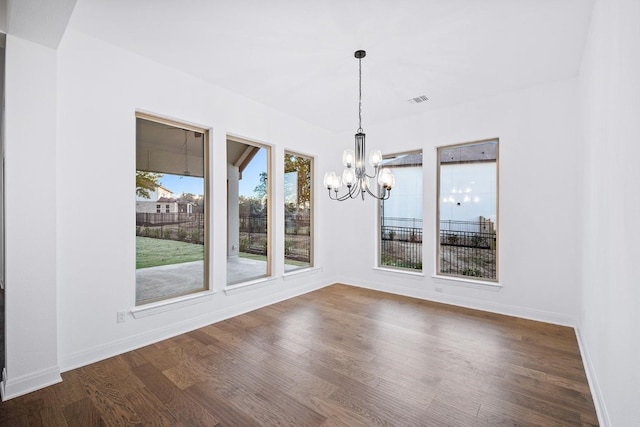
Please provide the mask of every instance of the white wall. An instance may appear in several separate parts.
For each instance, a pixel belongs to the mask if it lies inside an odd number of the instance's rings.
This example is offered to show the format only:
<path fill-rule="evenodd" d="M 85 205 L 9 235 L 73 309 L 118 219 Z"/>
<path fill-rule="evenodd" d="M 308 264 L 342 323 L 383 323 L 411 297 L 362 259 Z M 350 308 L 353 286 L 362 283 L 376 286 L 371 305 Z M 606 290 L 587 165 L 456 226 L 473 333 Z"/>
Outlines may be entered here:
<path fill-rule="evenodd" d="M 60 133 L 58 157 L 59 251 L 60 324 L 60 364 L 64 370 L 150 339 L 174 333 L 327 284 L 321 271 L 296 279 L 274 280 L 265 288 L 230 296 L 218 291 L 211 301 L 149 317 L 116 324 L 116 311 L 131 309 L 134 305 L 135 267 L 133 180 L 135 169 L 135 110 L 140 109 L 212 128 L 211 170 L 212 254 L 211 274 L 213 290 L 221 291 L 226 283 L 226 181 L 227 177 L 226 134 L 231 133 L 275 145 L 276 170 L 281 170 L 285 146 L 313 153 L 323 140 L 329 139 L 328 133 L 188 76 L 177 72 L 74 32 L 67 32 L 59 49 Z M 90 194 L 92 186 L 107 188 L 104 198 L 112 203 L 112 209 L 101 216 L 88 218 L 82 212 L 63 209 L 81 194 Z M 283 248 L 280 222 L 276 222 L 273 233 L 277 238 L 275 257 L 277 278 L 284 271 L 279 253 Z M 275 194 L 276 219 L 281 217 L 283 195 L 281 174 L 277 174 Z M 303 143 L 298 139 L 299 134 L 308 135 Z M 93 176 L 95 180 L 78 179 L 84 176 Z M 109 226 L 99 226 L 104 220 Z"/>
<path fill-rule="evenodd" d="M 283 278 L 283 219 L 274 222 L 275 249 L 275 279 L 240 293 L 224 293 L 226 281 L 226 134 L 231 133 L 274 144 L 274 171 L 283 171 L 285 148 L 323 157 L 323 142 L 332 139 L 329 133 L 234 94 L 72 31 L 67 32 L 57 52 L 9 36 L 7 54 L 7 288 L 7 352 L 8 378 L 5 397 L 12 397 L 59 379 L 58 364 L 63 371 L 332 283 L 323 266 L 330 251 L 321 240 L 316 243 L 316 270 Z M 135 110 L 146 111 L 212 128 L 211 171 L 212 259 L 210 265 L 211 286 L 215 293 L 195 304 L 136 319 L 128 314 L 124 323 L 116 323 L 116 312 L 135 308 L 135 201 L 133 190 L 135 167 Z M 280 172 L 275 180 L 275 218 L 283 218 L 283 181 Z M 104 190 L 100 199 L 90 197 L 98 187 Z M 318 217 L 318 229 L 322 229 L 324 220 Z M 103 209 L 104 200 L 109 200 L 109 210 Z M 78 198 L 83 198 L 82 209 L 78 209 Z M 320 199 L 317 208 L 322 209 L 325 201 Z"/>
<path fill-rule="evenodd" d="M 422 114 L 380 126 L 367 125 L 366 130 L 370 144 L 379 146 L 384 153 L 423 149 L 424 197 L 424 277 L 382 271 L 372 268 L 376 263 L 372 248 L 376 248 L 375 205 L 371 199 L 364 202 L 354 201 L 343 213 L 343 217 L 355 219 L 338 223 L 346 249 L 337 268 L 342 273 L 339 279 L 352 284 L 567 325 L 575 325 L 578 316 L 580 231 L 582 174 L 581 165 L 581 144 L 576 134 L 578 125 L 577 81 L 572 79 L 512 92 L 477 102 Z M 495 138 L 499 138 L 500 162 L 499 261 L 501 289 L 444 284 L 432 278 L 435 268 L 436 146 Z M 355 220 L 358 215 L 365 218 Z"/>
<path fill-rule="evenodd" d="M 7 376 L 3 397 L 24 393 L 60 380 L 57 355 L 56 278 L 56 170 L 55 165 L 56 145 L 56 51 L 9 35 L 7 39 L 6 62 L 5 194 L 6 270 L 6 352 Z"/>
<path fill-rule="evenodd" d="M 587 155 L 584 181 L 584 242 L 582 272 L 583 289 L 579 333 L 588 371 L 603 425 L 620 426 L 637 425 L 640 419 L 640 374 L 638 368 L 640 357 L 640 299 L 638 264 L 640 257 L 640 231 L 637 225 L 640 218 L 640 201 L 636 194 L 640 180 L 640 142 L 640 27 L 638 23 L 640 4 L 637 0 L 597 1 L 594 9 L 589 36 L 585 49 L 580 75 L 583 140 Z"/>

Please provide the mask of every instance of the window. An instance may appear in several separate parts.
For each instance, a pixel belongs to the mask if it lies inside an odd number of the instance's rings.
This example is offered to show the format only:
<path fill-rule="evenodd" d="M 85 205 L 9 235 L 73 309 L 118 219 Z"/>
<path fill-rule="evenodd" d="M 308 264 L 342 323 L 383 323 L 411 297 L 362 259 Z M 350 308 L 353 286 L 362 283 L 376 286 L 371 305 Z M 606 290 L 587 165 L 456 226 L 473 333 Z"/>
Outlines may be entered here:
<path fill-rule="evenodd" d="M 379 209 L 379 267 L 405 269 L 416 271 L 422 271 L 422 244 L 423 218 L 422 214 L 423 198 L 422 151 L 385 156 L 382 166 L 390 168 L 395 178 L 395 183 L 389 199 L 380 202 Z"/>
<path fill-rule="evenodd" d="M 136 306 L 202 291 L 208 289 L 208 272 L 206 260 L 208 256 L 208 212 L 207 208 L 208 192 L 208 130 L 138 113 L 136 117 Z M 171 212 L 171 204 L 190 204 L 194 208 L 188 213 Z M 165 212 L 161 212 L 164 204 Z"/>
<path fill-rule="evenodd" d="M 438 148 L 438 243 L 437 274 L 491 281 L 498 281 L 497 257 L 498 207 L 498 139 Z"/>
<path fill-rule="evenodd" d="M 227 285 L 231 285 L 271 276 L 271 189 L 270 180 L 271 150 L 269 146 L 239 138 L 228 136 L 227 141 L 227 180 L 228 194 L 227 207 L 228 211 L 227 220 Z"/>
<path fill-rule="evenodd" d="M 313 214 L 312 206 L 313 196 L 312 192 L 313 162 L 312 158 L 294 153 L 286 152 L 284 156 L 284 210 L 285 214 L 284 239 L 284 252 L 285 272 L 313 266 L 312 253 L 313 241 L 312 224 Z"/>

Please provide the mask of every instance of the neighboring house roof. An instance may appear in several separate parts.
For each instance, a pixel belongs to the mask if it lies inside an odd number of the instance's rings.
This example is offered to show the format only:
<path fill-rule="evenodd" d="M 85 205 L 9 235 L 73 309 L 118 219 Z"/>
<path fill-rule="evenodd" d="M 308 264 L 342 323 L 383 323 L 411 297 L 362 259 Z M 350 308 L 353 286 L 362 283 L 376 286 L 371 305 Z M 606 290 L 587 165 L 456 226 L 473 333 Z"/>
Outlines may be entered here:
<path fill-rule="evenodd" d="M 173 198 L 162 197 L 158 199 L 157 202 L 168 203 L 177 203 L 178 201 L 174 198 Z"/>
<path fill-rule="evenodd" d="M 383 161 L 383 167 L 403 167 L 418 166 L 422 166 L 422 151 L 414 153 L 409 153 L 405 155 L 401 155 L 393 159 Z"/>
<path fill-rule="evenodd" d="M 493 140 L 484 142 L 451 147 L 441 149 L 440 154 L 440 164 L 451 163 L 459 163 L 485 161 L 493 161 L 497 159 L 497 140 Z"/>

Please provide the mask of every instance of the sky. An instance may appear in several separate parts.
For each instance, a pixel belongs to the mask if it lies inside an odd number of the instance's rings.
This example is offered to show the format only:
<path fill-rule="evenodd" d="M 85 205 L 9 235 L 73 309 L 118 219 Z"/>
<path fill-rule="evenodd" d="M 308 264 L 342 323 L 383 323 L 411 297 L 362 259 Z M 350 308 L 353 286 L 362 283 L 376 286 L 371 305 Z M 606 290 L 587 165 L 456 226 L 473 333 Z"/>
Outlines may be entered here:
<path fill-rule="evenodd" d="M 266 149 L 261 148 L 251 162 L 244 171 L 242 178 L 239 183 L 239 194 L 249 197 L 256 196 L 254 189 L 260 182 L 260 173 L 267 170 L 267 162 Z M 195 195 L 202 195 L 204 191 L 203 179 L 198 177 L 194 177 L 166 174 L 160 180 L 162 186 L 171 191 L 177 196 L 183 193 L 191 193 Z"/>
<path fill-rule="evenodd" d="M 202 195 L 204 192 L 204 182 L 203 178 L 197 177 L 183 176 L 167 174 L 164 174 L 160 181 L 162 186 L 163 187 L 173 192 L 176 197 L 184 193 L 191 193 L 195 195 Z"/>
<path fill-rule="evenodd" d="M 260 173 L 267 170 L 267 161 L 266 150 L 265 148 L 261 148 L 243 172 L 242 178 L 239 182 L 239 194 L 248 197 L 253 197 L 257 195 L 253 190 L 260 184 Z"/>

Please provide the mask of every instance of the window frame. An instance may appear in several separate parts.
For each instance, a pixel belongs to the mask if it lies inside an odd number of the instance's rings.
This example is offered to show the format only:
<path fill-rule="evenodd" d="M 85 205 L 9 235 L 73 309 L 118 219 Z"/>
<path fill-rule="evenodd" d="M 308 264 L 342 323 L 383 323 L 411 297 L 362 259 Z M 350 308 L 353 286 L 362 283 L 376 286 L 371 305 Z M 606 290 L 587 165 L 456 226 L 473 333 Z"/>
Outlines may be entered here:
<path fill-rule="evenodd" d="M 267 245 L 266 264 L 266 271 L 264 275 L 248 277 L 242 280 L 229 282 L 229 278 L 227 277 L 224 288 L 226 292 L 252 285 L 258 282 L 270 280 L 274 277 L 273 260 L 273 251 L 274 247 L 273 240 L 273 221 L 274 211 L 273 188 L 273 168 L 272 163 L 274 146 L 270 144 L 231 134 L 226 135 L 225 143 L 234 142 L 260 148 L 266 150 L 266 164 L 267 182 L 266 195 L 267 201 L 266 205 L 267 213 L 266 236 Z M 229 184 L 227 180 L 227 217 L 229 214 Z M 229 239 L 229 223 L 227 218 L 227 248 L 231 245 Z M 227 256 L 229 255 L 229 249 L 227 249 Z"/>
<path fill-rule="evenodd" d="M 134 297 L 135 305 L 134 311 L 144 312 L 147 307 L 170 304 L 180 300 L 189 299 L 200 294 L 206 294 L 211 292 L 210 273 L 209 269 L 211 256 L 210 227 L 210 184 L 211 174 L 210 165 L 211 135 L 210 129 L 183 121 L 168 118 L 144 112 L 136 111 L 135 116 L 136 121 L 140 119 L 149 121 L 194 132 L 202 133 L 203 143 L 203 193 L 204 201 L 203 206 L 204 214 L 203 219 L 204 223 L 203 238 L 203 287 L 194 291 L 150 299 L 140 303 Z M 157 209 L 157 213 L 162 213 L 162 204 L 159 204 L 160 209 Z M 137 150 L 137 130 L 136 132 L 136 152 Z M 136 279 L 135 286 L 136 292 L 138 284 Z"/>
<path fill-rule="evenodd" d="M 384 201 L 377 200 L 376 223 L 376 228 L 377 251 L 375 265 L 377 269 L 385 270 L 409 274 L 424 275 L 424 222 L 424 148 L 387 154 L 383 155 L 383 164 L 379 167 L 384 167 L 384 161 L 392 158 L 396 158 L 404 155 L 419 154 L 422 156 L 421 171 L 421 175 L 420 179 L 422 187 L 422 194 L 423 198 L 421 206 L 422 214 L 423 218 L 421 220 L 422 224 L 420 228 L 421 232 L 420 251 L 421 255 L 419 261 L 421 265 L 420 269 L 405 267 L 386 265 L 382 263 L 383 248 L 382 247 L 382 229 L 383 225 L 382 220 L 382 208 Z M 394 193 L 392 188 L 390 198 L 394 198 Z M 394 173 L 394 167 L 390 168 Z M 399 185 L 396 180 L 396 187 Z"/>
<path fill-rule="evenodd" d="M 435 272 L 434 277 L 443 279 L 481 284 L 494 286 L 499 285 L 500 273 L 499 252 L 500 240 L 500 178 L 500 142 L 498 137 L 446 145 L 436 146 L 436 213 L 434 242 L 435 244 Z M 495 278 L 490 278 L 474 276 L 445 273 L 441 272 L 441 239 L 440 235 L 441 219 L 441 211 L 440 207 L 441 199 L 441 150 L 454 149 L 459 147 L 483 144 L 483 143 L 495 142 L 495 215 Z"/>

